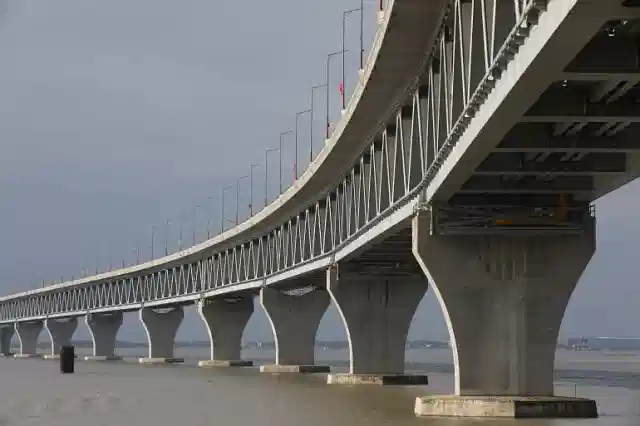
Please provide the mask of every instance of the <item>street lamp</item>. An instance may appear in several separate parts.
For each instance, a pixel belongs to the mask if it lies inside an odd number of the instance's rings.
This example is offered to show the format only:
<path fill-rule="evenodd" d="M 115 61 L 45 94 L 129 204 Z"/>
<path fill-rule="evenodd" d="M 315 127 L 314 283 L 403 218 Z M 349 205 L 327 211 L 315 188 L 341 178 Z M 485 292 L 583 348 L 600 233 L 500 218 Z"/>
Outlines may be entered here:
<path fill-rule="evenodd" d="M 331 53 L 327 55 L 326 66 L 326 80 L 327 84 L 326 97 L 326 139 L 329 139 L 330 135 L 330 93 L 329 89 L 330 83 L 330 63 L 331 59 L 337 55 L 344 55 L 345 51 L 343 48 L 341 51 Z"/>
<path fill-rule="evenodd" d="M 109 272 L 111 272 L 113 268 L 112 257 L 112 249 L 111 244 L 108 244 L 108 254 Z"/>
<path fill-rule="evenodd" d="M 362 5 L 361 8 L 352 9 L 343 12 L 342 19 L 342 52 L 346 51 L 345 50 L 346 26 L 346 18 L 352 13 L 358 11 L 363 12 Z M 342 66 L 342 84 L 341 89 L 342 107 L 343 112 L 346 107 L 345 95 L 346 89 L 346 84 L 345 61 L 345 55 L 343 54 L 341 58 Z M 362 51 L 362 45 L 361 48 Z"/>
<path fill-rule="evenodd" d="M 197 204 L 194 208 L 193 213 L 193 233 L 192 235 L 193 243 L 192 245 L 196 246 L 197 234 L 197 213 L 198 209 L 202 206 L 198 205 Z"/>
<path fill-rule="evenodd" d="M 224 219 L 224 215 L 225 211 L 224 207 L 224 196 L 226 191 L 232 189 L 232 186 L 228 186 L 221 189 L 221 231 L 219 232 L 223 233 L 224 231 L 224 223 L 225 225 Z"/>
<path fill-rule="evenodd" d="M 164 235 L 165 251 L 165 256 L 169 255 L 168 254 L 168 235 L 169 227 L 171 223 L 171 220 L 166 220 L 165 225 L 165 231 Z"/>
<path fill-rule="evenodd" d="M 361 10 L 360 19 L 360 70 L 363 71 L 364 69 L 364 0 L 360 0 L 360 12 Z"/>
<path fill-rule="evenodd" d="M 304 111 L 297 112 L 295 116 L 295 154 L 294 173 L 294 177 L 296 181 L 298 178 L 297 166 L 298 158 L 298 121 L 300 116 L 306 113 L 310 113 L 312 109 L 308 109 Z"/>
<path fill-rule="evenodd" d="M 293 131 L 289 130 L 288 131 L 280 133 L 279 144 L 279 170 L 280 190 L 280 194 L 282 194 L 283 190 L 282 166 L 283 144 L 283 139 L 285 135 L 292 133 L 292 132 Z"/>
<path fill-rule="evenodd" d="M 237 178 L 236 185 L 236 213 L 235 224 L 238 225 L 239 223 L 239 200 L 240 182 L 242 179 L 249 178 L 249 177 L 250 176 L 247 175 Z"/>
<path fill-rule="evenodd" d="M 155 230 L 156 226 L 154 225 L 152 226 L 151 227 L 151 250 L 150 255 L 151 253 L 151 259 L 149 260 L 153 260 L 154 258 L 154 252 L 155 240 L 154 242 L 155 234 Z"/>
<path fill-rule="evenodd" d="M 278 151 L 278 148 L 273 148 L 271 149 L 267 149 L 265 152 L 265 208 L 268 204 L 268 153 Z"/>
<path fill-rule="evenodd" d="M 249 181 L 250 179 L 249 187 L 249 206 L 250 216 L 253 216 L 253 172 L 254 168 L 261 166 L 258 164 L 251 164 L 250 168 Z"/>
<path fill-rule="evenodd" d="M 212 217 L 211 207 L 213 196 L 209 196 L 207 199 L 207 239 L 210 239 L 211 235 L 211 215 Z"/>
<path fill-rule="evenodd" d="M 328 84 L 322 84 L 313 86 L 312 85 L 311 92 L 310 117 L 310 156 L 309 158 L 310 164 L 313 160 L 313 134 L 314 112 L 314 96 L 315 90 L 321 88 L 325 88 L 328 92 Z"/>
<path fill-rule="evenodd" d="M 179 227 L 178 246 L 178 250 L 181 250 L 182 248 L 183 233 L 184 219 L 184 215 L 181 213 L 178 218 L 179 222 Z"/>

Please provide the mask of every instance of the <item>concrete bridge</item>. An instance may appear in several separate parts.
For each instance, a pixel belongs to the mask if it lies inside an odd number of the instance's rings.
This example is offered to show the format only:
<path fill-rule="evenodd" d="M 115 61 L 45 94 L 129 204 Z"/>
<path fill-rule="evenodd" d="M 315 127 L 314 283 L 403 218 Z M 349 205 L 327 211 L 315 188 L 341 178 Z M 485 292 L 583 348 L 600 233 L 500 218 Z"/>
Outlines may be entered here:
<path fill-rule="evenodd" d="M 95 357 L 114 358 L 114 342 L 124 312 L 137 311 L 148 336 L 148 362 L 174 359 L 174 338 L 186 305 L 196 304 L 212 340 L 210 365 L 247 365 L 240 357 L 241 334 L 254 310 L 254 296 L 270 320 L 276 344 L 276 361 L 264 371 L 321 371 L 314 363 L 313 346 L 318 325 L 329 304 L 337 306 L 349 339 L 349 374 L 329 374 L 328 383 L 424 383 L 426 377 L 403 375 L 406 334 L 417 306 L 429 288 L 437 295 L 449 329 L 455 368 L 455 394 L 417 398 L 415 412 L 421 415 L 490 416 L 597 416 L 594 401 L 553 396 L 554 353 L 560 324 L 573 290 L 596 249 L 593 201 L 636 178 L 640 169 L 639 107 L 636 88 L 640 77 L 638 38 L 640 2 L 613 0 L 390 0 L 383 6 L 373 47 L 344 113 L 316 159 L 291 188 L 257 214 L 213 239 L 173 254 L 135 266 L 0 298 L 1 344 L 6 354 L 13 332 L 20 338 L 20 356 L 35 355 L 35 343 L 43 327 L 52 339 L 51 355 L 70 339 L 81 316 L 92 333 Z"/>

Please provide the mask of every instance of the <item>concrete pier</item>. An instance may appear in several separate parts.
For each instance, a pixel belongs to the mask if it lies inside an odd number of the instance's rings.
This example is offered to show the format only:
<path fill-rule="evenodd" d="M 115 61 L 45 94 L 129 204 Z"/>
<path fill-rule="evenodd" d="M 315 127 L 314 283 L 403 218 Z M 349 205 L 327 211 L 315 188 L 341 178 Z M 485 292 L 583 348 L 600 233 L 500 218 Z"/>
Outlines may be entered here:
<path fill-rule="evenodd" d="M 327 271 L 327 290 L 342 319 L 348 339 L 350 359 L 349 372 L 345 374 L 330 374 L 327 380 L 328 384 L 427 385 L 427 375 L 404 375 L 406 342 L 410 325 L 416 310 L 428 287 L 427 280 L 422 276 L 400 276 L 388 277 L 381 275 L 363 275 L 333 267 Z"/>
<path fill-rule="evenodd" d="M 5 356 L 11 356 L 11 342 L 15 332 L 15 329 L 13 325 L 9 325 L 0 328 L 0 353 Z"/>
<path fill-rule="evenodd" d="M 443 236 L 431 233 L 429 216 L 421 214 L 413 220 L 413 253 L 431 283 L 444 313 L 452 344 L 455 373 L 455 395 L 447 397 L 429 397 L 416 401 L 416 413 L 421 415 L 474 416 L 481 412 L 490 417 L 497 413 L 510 413 L 514 416 L 524 410 L 531 416 L 538 413 L 563 417 L 571 414 L 580 417 L 585 413 L 594 413 L 590 407 L 596 403 L 575 399 L 558 398 L 553 395 L 554 359 L 559 329 L 572 292 L 595 250 L 594 223 L 583 235 L 560 235 L 540 237 L 520 236 Z"/>
<path fill-rule="evenodd" d="M 175 336 L 184 316 L 183 307 L 174 307 L 169 310 L 161 309 L 155 310 L 152 308 L 142 308 L 139 312 L 139 317 L 147 335 L 148 341 L 148 357 L 144 357 L 139 359 L 140 364 L 166 364 L 183 362 L 183 359 L 174 357 Z"/>
<path fill-rule="evenodd" d="M 260 293 L 260 303 L 270 322 L 274 336 L 276 355 L 275 365 L 261 366 L 261 371 L 270 373 L 285 372 L 314 372 L 327 372 L 331 369 L 327 366 L 314 366 L 315 339 L 320 322 L 330 302 L 329 294 L 323 289 L 318 289 L 299 296 L 288 295 L 277 290 L 268 288 L 263 288 Z"/>
<path fill-rule="evenodd" d="M 43 321 L 33 321 L 29 322 L 15 322 L 15 331 L 18 337 L 19 343 L 19 352 L 14 356 L 17 358 L 25 358 L 40 357 L 37 353 L 37 344 L 38 338 L 43 327 Z"/>
<path fill-rule="evenodd" d="M 49 318 L 44 321 L 44 327 L 48 334 L 50 339 L 50 353 L 44 355 L 44 359 L 58 359 L 61 347 L 70 345 L 72 336 L 77 327 L 77 320 L 76 316 L 71 318 L 63 319 L 53 319 Z"/>
<path fill-rule="evenodd" d="M 110 313 L 104 314 L 88 314 L 85 318 L 85 322 L 89 330 L 93 344 L 92 355 L 84 357 L 84 360 L 104 361 L 119 360 L 123 358 L 115 355 L 116 337 L 123 320 L 123 313 L 120 311 Z"/>
<path fill-rule="evenodd" d="M 254 311 L 253 295 L 242 297 L 203 300 L 198 303 L 198 312 L 206 327 L 210 342 L 210 359 L 200 361 L 197 366 L 204 367 L 224 367 L 249 366 L 253 365 L 253 361 L 242 361 L 241 356 L 241 345 L 243 332 Z"/>

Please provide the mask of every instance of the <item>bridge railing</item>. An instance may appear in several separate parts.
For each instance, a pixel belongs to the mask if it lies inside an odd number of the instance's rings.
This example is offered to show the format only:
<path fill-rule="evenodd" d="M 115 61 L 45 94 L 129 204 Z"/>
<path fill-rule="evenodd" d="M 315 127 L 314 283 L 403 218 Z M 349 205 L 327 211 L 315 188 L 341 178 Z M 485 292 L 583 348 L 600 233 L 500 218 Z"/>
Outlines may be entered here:
<path fill-rule="evenodd" d="M 429 55 L 420 59 L 421 69 L 414 71 L 416 76 L 405 98 L 390 111 L 388 120 L 370 138 L 355 160 L 347 164 L 347 170 L 336 183 L 336 171 L 326 176 L 326 184 L 309 189 L 304 179 L 273 203 L 274 210 L 266 209 L 258 216 L 212 240 L 169 257 L 116 272 L 0 299 L 0 320 L 5 321 L 72 312 L 82 313 L 99 309 L 133 309 L 144 303 L 186 303 L 223 290 L 254 289 L 295 275 L 325 268 L 338 259 L 340 251 L 347 250 L 378 226 L 400 220 L 412 214 L 426 186 L 499 79 L 518 47 L 522 45 L 544 1 L 515 2 L 526 7 L 504 26 L 510 28 L 504 40 L 494 38 L 490 43 L 503 46 L 494 54 L 485 46 L 484 54 L 468 58 L 468 67 L 456 66 L 455 44 L 463 45 L 461 22 L 469 22 L 467 3 L 457 0 L 451 2 Z M 285 199 L 302 200 L 294 195 L 305 190 L 323 194 L 278 224 L 270 214 L 285 203 Z M 344 149 L 350 144 L 336 142 L 347 133 L 346 124 L 354 113 L 355 102 L 337 128 L 335 136 L 318 157 L 319 162 L 328 161 L 329 151 Z M 471 69 L 473 61 L 484 70 L 482 78 L 471 78 L 463 69 Z M 496 18 L 495 11 L 493 16 L 473 16 L 475 31 L 482 31 L 484 20 Z M 272 228 L 263 233 L 253 230 L 261 221 Z M 378 30 L 386 33 L 393 14 L 387 13 L 384 25 Z M 367 82 L 375 66 L 372 62 L 367 64 Z M 319 166 L 314 165 L 307 171 L 309 180 Z M 381 49 L 381 36 L 375 49 Z M 455 97 L 462 102 L 448 102 Z"/>

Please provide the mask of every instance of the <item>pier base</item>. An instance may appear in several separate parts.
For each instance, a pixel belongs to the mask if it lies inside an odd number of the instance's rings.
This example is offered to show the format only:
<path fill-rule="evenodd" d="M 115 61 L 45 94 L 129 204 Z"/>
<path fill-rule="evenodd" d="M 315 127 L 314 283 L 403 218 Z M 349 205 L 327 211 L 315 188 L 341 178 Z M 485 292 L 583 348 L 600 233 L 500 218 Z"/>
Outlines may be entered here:
<path fill-rule="evenodd" d="M 379 385 L 424 386 L 428 385 L 428 376 L 424 375 L 400 374 L 362 374 L 334 373 L 327 376 L 327 384 L 336 384 L 353 385 L 366 384 Z"/>
<path fill-rule="evenodd" d="M 202 360 L 198 362 L 198 367 L 207 368 L 215 368 L 236 367 L 249 367 L 253 366 L 253 361 L 237 360 L 213 360 Z"/>
<path fill-rule="evenodd" d="M 17 353 L 12 356 L 16 359 L 41 359 L 42 357 L 42 355 L 33 353 Z"/>
<path fill-rule="evenodd" d="M 555 396 L 547 397 L 477 396 L 435 395 L 434 396 L 418 397 L 415 404 L 415 412 L 417 416 L 468 417 L 537 418 L 594 418 L 598 417 L 596 402 L 588 399 Z"/>
<path fill-rule="evenodd" d="M 270 365 L 264 365 L 259 368 L 262 373 L 301 373 L 305 374 L 322 373 L 330 373 L 330 367 L 323 365 L 292 365 L 272 364 Z"/>
<path fill-rule="evenodd" d="M 185 359 L 181 358 L 175 358 L 153 357 L 155 358 L 149 357 L 143 357 L 138 360 L 140 364 L 153 365 L 168 364 L 183 363 Z"/>
<path fill-rule="evenodd" d="M 46 354 L 41 357 L 45 360 L 58 360 L 60 359 L 60 355 L 58 354 Z"/>
<path fill-rule="evenodd" d="M 94 361 L 98 362 L 113 361 L 120 361 L 124 358 L 122 356 L 118 356 L 112 355 L 114 356 L 84 356 L 83 359 L 85 361 Z"/>

